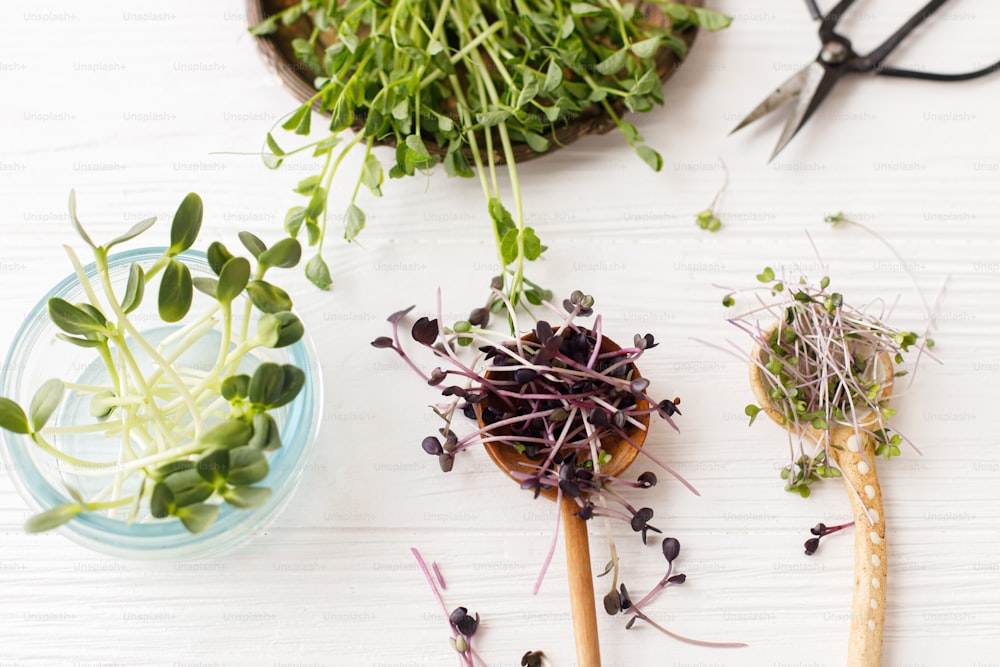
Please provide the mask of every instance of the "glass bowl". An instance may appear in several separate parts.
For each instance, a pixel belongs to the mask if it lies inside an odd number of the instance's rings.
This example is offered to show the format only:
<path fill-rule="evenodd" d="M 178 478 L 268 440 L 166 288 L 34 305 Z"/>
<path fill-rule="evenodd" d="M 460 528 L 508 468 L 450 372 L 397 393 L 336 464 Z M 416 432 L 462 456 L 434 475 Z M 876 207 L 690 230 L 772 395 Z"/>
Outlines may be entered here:
<path fill-rule="evenodd" d="M 322 389 L 315 350 L 307 335 L 294 344 L 278 349 L 257 348 L 245 356 L 238 371 L 250 374 L 259 363 L 295 364 L 306 373 L 306 381 L 299 395 L 291 403 L 271 412 L 280 430 L 282 446 L 268 455 L 270 472 L 260 484 L 273 490 L 265 504 L 253 509 L 237 509 L 223 502 L 216 520 L 203 533 L 191 534 L 177 518 L 153 519 L 148 516 L 148 500 L 136 521 L 127 522 L 128 508 L 111 517 L 108 512 L 84 512 L 56 530 L 70 539 L 95 551 L 131 559 L 200 558 L 230 549 L 264 528 L 288 502 L 313 450 L 321 417 Z M 88 300 L 78 277 L 71 273 L 38 302 L 20 326 L 0 374 L 0 394 L 27 406 L 38 387 L 50 378 L 92 385 L 106 371 L 94 350 L 77 347 L 56 338 L 60 330 L 49 320 L 47 301 L 56 296 L 75 304 Z M 28 436 L 0 430 L 0 452 L 14 484 L 33 514 L 72 500 L 60 480 L 64 479 L 83 491 L 92 490 L 96 479 L 68 474 L 54 457 L 44 452 Z M 146 269 L 163 253 L 163 248 L 149 248 L 117 253 L 108 257 L 111 280 L 118 294 L 123 293 L 132 261 Z M 151 288 L 130 320 L 149 341 L 155 343 L 183 325 L 162 323 L 156 312 L 156 295 Z M 61 404 L 46 425 L 96 423 L 90 415 L 90 400 L 67 389 Z M 51 435 L 51 442 L 66 454 L 93 454 L 103 443 L 106 461 L 108 438 L 101 434 Z M 199 363 L 212 365 L 220 342 L 220 335 L 215 329 L 174 363 L 197 368 Z M 203 253 L 189 251 L 180 255 L 194 276 L 214 276 Z M 196 291 L 191 315 L 209 298 Z M 93 262 L 84 269 L 90 279 L 98 274 Z M 243 311 L 234 300 L 233 315 Z"/>

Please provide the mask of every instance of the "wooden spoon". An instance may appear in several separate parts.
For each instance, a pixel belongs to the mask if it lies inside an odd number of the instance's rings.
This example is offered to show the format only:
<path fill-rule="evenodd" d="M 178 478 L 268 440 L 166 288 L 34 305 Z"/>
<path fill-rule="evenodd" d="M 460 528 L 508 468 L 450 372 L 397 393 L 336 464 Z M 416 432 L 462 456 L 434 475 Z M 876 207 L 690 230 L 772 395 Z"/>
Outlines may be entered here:
<path fill-rule="evenodd" d="M 843 474 L 855 521 L 855 581 L 848 650 L 848 667 L 880 667 L 885 613 L 887 559 L 882 495 L 875 468 L 875 439 L 864 433 L 856 434 L 853 425 L 830 426 L 829 458 Z M 749 366 L 750 384 L 758 403 L 771 419 L 787 428 L 782 411 L 776 410 L 770 396 L 770 389 L 762 366 L 768 362 L 768 351 L 757 347 Z M 881 378 L 881 399 L 888 400 L 892 388 L 893 366 L 889 356 L 882 352 L 876 365 Z M 871 426 L 878 418 L 873 413 L 868 419 L 859 419 L 859 427 Z M 809 427 L 810 435 L 818 442 L 822 433 Z M 777 321 L 763 335 L 767 340 L 778 325 Z"/>
<path fill-rule="evenodd" d="M 587 522 L 575 515 L 579 507 L 574 499 L 564 495 L 561 504 L 561 512 L 567 563 L 567 570 L 578 665 L 582 667 L 600 667 L 601 663 L 593 577 L 591 566 Z M 509 446 L 501 443 L 483 443 L 486 451 L 497 466 L 517 482 L 512 473 L 529 471 L 529 466 L 539 464 L 540 460 L 532 461 Z M 622 474 L 638 455 L 638 449 L 623 439 L 605 439 L 601 440 L 601 448 L 611 456 L 610 462 L 601 467 L 601 472 L 615 476 Z M 647 414 L 635 418 L 644 428 L 629 427 L 628 435 L 637 446 L 642 447 L 651 420 Z M 617 351 L 621 347 L 604 336 L 600 349 L 601 353 Z M 558 498 L 555 487 L 541 490 L 541 494 L 553 502 Z M 477 407 L 480 427 L 484 426 L 480 409 L 492 404 L 487 401 Z M 535 334 L 531 332 L 520 340 L 527 342 L 538 343 Z M 648 402 L 641 400 L 635 405 L 641 410 L 648 408 Z M 632 377 L 641 378 L 637 368 Z"/>

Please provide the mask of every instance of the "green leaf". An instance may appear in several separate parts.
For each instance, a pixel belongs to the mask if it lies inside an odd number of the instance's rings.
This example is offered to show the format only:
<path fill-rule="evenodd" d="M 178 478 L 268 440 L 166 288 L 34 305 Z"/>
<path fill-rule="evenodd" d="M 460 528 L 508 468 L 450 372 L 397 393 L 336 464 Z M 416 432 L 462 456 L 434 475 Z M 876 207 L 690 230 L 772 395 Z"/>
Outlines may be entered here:
<path fill-rule="evenodd" d="M 273 245 L 272 247 L 265 250 L 257 257 L 259 263 L 265 266 L 275 268 L 291 268 L 297 265 L 301 258 L 302 250 L 301 245 L 295 238 L 284 238 Z"/>
<path fill-rule="evenodd" d="M 204 432 L 199 441 L 206 445 L 216 445 L 228 448 L 233 448 L 246 445 L 252 435 L 250 426 L 244 421 L 240 419 L 231 419 L 216 425 Z"/>
<path fill-rule="evenodd" d="M 302 225 L 305 221 L 306 217 L 306 208 L 301 206 L 291 207 L 287 213 L 285 219 L 284 224 L 286 232 L 292 237 L 297 237 Z"/>
<path fill-rule="evenodd" d="M 184 264 L 173 259 L 168 262 L 165 268 L 160 282 L 158 298 L 158 307 L 161 318 L 166 322 L 176 322 L 182 319 L 189 311 L 193 296 L 193 285 L 192 278 L 189 268 Z"/>
<path fill-rule="evenodd" d="M 57 297 L 53 297 L 47 302 L 49 317 L 55 325 L 67 333 L 77 335 L 98 334 L 105 335 L 109 332 L 104 325 L 86 310 Z"/>
<path fill-rule="evenodd" d="M 303 104 L 282 124 L 282 128 L 286 130 L 294 130 L 295 134 L 300 135 L 308 135 L 310 131 L 311 115 L 311 108 L 309 104 Z"/>
<path fill-rule="evenodd" d="M 311 222 L 315 223 L 323 213 L 326 207 L 327 193 L 325 188 L 319 187 L 312 192 L 309 202 L 306 208 L 305 216 L 307 224 Z M 310 237 L 309 244 L 314 246 L 315 240 Z"/>
<path fill-rule="evenodd" d="M 105 244 L 105 248 L 109 250 L 116 245 L 130 240 L 138 236 L 151 228 L 156 221 L 156 217 L 152 217 L 135 224 L 132 228 L 125 233 L 113 239 Z"/>
<path fill-rule="evenodd" d="M 305 270 L 307 278 L 315 285 L 322 290 L 327 290 L 332 284 L 331 276 L 328 268 L 321 256 L 317 254 L 307 264 Z"/>
<path fill-rule="evenodd" d="M 251 269 L 249 261 L 242 257 L 234 257 L 224 265 L 219 275 L 216 297 L 220 303 L 231 303 L 246 287 L 250 277 Z"/>
<path fill-rule="evenodd" d="M 749 425 L 753 424 L 756 418 L 761 411 L 761 408 L 753 404 L 750 404 L 746 406 L 744 411 L 747 416 L 750 417 Z"/>
<path fill-rule="evenodd" d="M 691 9 L 696 17 L 696 23 L 701 27 L 711 32 L 718 31 L 727 28 L 732 23 L 732 18 L 714 10 L 709 9 L 692 7 Z"/>
<path fill-rule="evenodd" d="M 99 347 L 107 341 L 82 338 L 78 338 L 67 335 L 63 333 L 57 333 L 55 337 L 82 348 L 94 348 Z"/>
<path fill-rule="evenodd" d="M 189 468 L 175 473 L 167 477 L 163 482 L 170 489 L 177 509 L 202 502 L 207 499 L 215 492 L 215 488 L 202 477 L 196 468 Z"/>
<path fill-rule="evenodd" d="M 196 239 L 200 231 L 203 215 L 203 202 L 197 193 L 189 193 L 181 203 L 173 219 L 171 229 L 169 254 L 176 255 L 190 248 Z"/>
<path fill-rule="evenodd" d="M 539 91 L 539 85 L 537 79 L 532 75 L 528 75 L 519 93 L 516 104 L 516 108 L 522 108 L 532 101 L 537 95 Z"/>
<path fill-rule="evenodd" d="M 256 368 L 251 378 L 248 396 L 250 401 L 266 409 L 276 400 L 281 393 L 284 382 L 284 367 L 271 362 L 265 362 Z"/>
<path fill-rule="evenodd" d="M 176 507 L 173 494 L 169 487 L 161 480 L 154 486 L 150 501 L 150 512 L 154 518 L 164 518 L 171 515 L 175 511 Z"/>
<path fill-rule="evenodd" d="M 261 450 L 250 446 L 246 446 L 230 451 L 229 468 L 226 480 L 231 484 L 237 486 L 246 486 L 263 480 L 269 472 L 269 466 L 267 457 Z"/>
<path fill-rule="evenodd" d="M 759 282 L 764 283 L 771 283 L 775 278 L 774 270 L 770 267 L 765 267 L 761 273 L 757 274 L 756 278 Z"/>
<path fill-rule="evenodd" d="M 230 465 L 230 457 L 229 450 L 225 449 L 216 449 L 203 456 L 197 463 L 195 468 L 202 479 L 209 483 L 216 489 L 222 488 L 225 484 Z"/>
<path fill-rule="evenodd" d="M 516 230 L 516 226 L 510 213 L 498 198 L 491 198 L 488 203 L 488 209 L 490 216 L 494 223 L 498 236 L 503 237 L 511 230 Z"/>
<path fill-rule="evenodd" d="M 222 243 L 215 241 L 210 244 L 206 253 L 208 262 L 213 272 L 217 275 L 221 272 L 222 268 L 233 256 Z"/>
<path fill-rule="evenodd" d="M 447 175 L 451 177 L 471 178 L 475 176 L 465 156 L 459 147 L 455 147 L 446 153 L 444 161 L 444 165 Z"/>
<path fill-rule="evenodd" d="M 268 409 L 273 409 L 281 407 L 291 402 L 300 392 L 305 383 L 305 374 L 301 369 L 293 365 L 286 364 L 281 367 L 284 375 L 278 395 L 268 402 Z"/>
<path fill-rule="evenodd" d="M 543 153 L 548 150 L 550 143 L 547 138 L 534 132 L 524 131 L 522 133 L 525 141 L 534 152 Z"/>
<path fill-rule="evenodd" d="M 270 153 L 262 152 L 262 158 L 266 167 L 270 169 L 277 169 L 282 164 L 285 153 L 280 147 L 269 132 L 266 136 L 266 146 Z"/>
<path fill-rule="evenodd" d="M 563 22 L 561 29 L 560 36 L 563 39 L 565 39 L 572 35 L 575 29 L 574 21 L 572 15 L 567 15 Z"/>
<path fill-rule="evenodd" d="M 229 377 L 224 380 L 220 388 L 220 394 L 228 401 L 232 401 L 238 399 L 246 398 L 248 392 L 250 377 L 245 374 L 238 374 Z"/>
<path fill-rule="evenodd" d="M 381 186 L 384 180 L 384 174 L 382 166 L 379 160 L 373 155 L 368 155 L 364 163 L 362 171 L 362 182 L 375 196 L 380 197 L 382 196 Z"/>
<path fill-rule="evenodd" d="M 641 159 L 655 171 L 658 172 L 661 170 L 663 164 L 663 160 L 659 153 L 645 145 L 638 145 L 634 149 Z"/>
<path fill-rule="evenodd" d="M 271 451 L 281 447 L 280 431 L 274 419 L 269 414 L 263 413 L 254 414 L 253 423 L 253 429 L 254 433 L 247 446 L 253 448 L 260 450 Z"/>
<path fill-rule="evenodd" d="M 78 515 L 83 511 L 83 507 L 77 503 L 66 503 L 55 506 L 28 519 L 25 523 L 25 531 L 32 534 L 39 533 L 54 529 L 63 525 Z"/>
<path fill-rule="evenodd" d="M 84 229 L 77 216 L 77 208 L 75 190 L 71 189 L 69 196 L 69 213 L 71 222 L 74 228 L 87 245 L 93 248 L 97 247 Z"/>
<path fill-rule="evenodd" d="M 0 428 L 15 433 L 26 434 L 31 432 L 27 417 L 21 407 L 15 402 L 10 399 L 4 397 L 0 397 Z"/>
<path fill-rule="evenodd" d="M 141 303 L 144 295 L 145 283 L 145 274 L 139 263 L 133 262 L 130 266 L 125 292 L 121 304 L 122 310 L 127 314 L 133 312 Z"/>
<path fill-rule="evenodd" d="M 498 126 L 506 121 L 512 114 L 509 109 L 492 109 L 485 112 L 476 114 L 476 122 L 486 128 Z"/>
<path fill-rule="evenodd" d="M 217 518 L 219 511 L 219 506 L 202 503 L 185 507 L 180 507 L 175 511 L 175 515 L 180 519 L 187 530 L 195 535 L 205 531 Z"/>
<path fill-rule="evenodd" d="M 214 299 L 217 299 L 219 281 L 213 278 L 199 276 L 193 278 L 193 287 L 199 291 Z"/>
<path fill-rule="evenodd" d="M 537 260 L 545 248 L 541 243 L 532 227 L 528 227 L 524 229 L 524 237 L 523 242 L 525 257 L 528 261 L 533 261 Z"/>
<path fill-rule="evenodd" d="M 274 15 L 265 19 L 248 29 L 251 34 L 259 37 L 269 35 L 277 32 L 279 15 Z"/>
<path fill-rule="evenodd" d="M 631 50 L 637 57 L 645 59 L 654 57 L 660 46 L 661 40 L 660 36 L 655 36 L 632 44 Z"/>
<path fill-rule="evenodd" d="M 546 93 L 550 93 L 556 89 L 563 81 L 563 69 L 554 59 L 549 61 L 549 62 L 544 83 L 541 90 Z"/>
<path fill-rule="evenodd" d="M 63 381 L 58 379 L 50 379 L 41 385 L 34 395 L 29 410 L 29 417 L 32 430 L 36 432 L 41 430 L 61 401 L 65 387 Z"/>
<path fill-rule="evenodd" d="M 295 314 L 286 311 L 277 313 L 273 315 L 265 315 L 265 317 L 274 317 L 278 322 L 278 334 L 277 339 L 273 347 L 278 348 L 284 347 L 292 344 L 301 339 L 304 334 L 304 328 L 301 321 Z"/>
<path fill-rule="evenodd" d="M 596 65 L 596 70 L 603 75 L 610 76 L 614 75 L 624 68 L 627 58 L 628 52 L 626 48 L 622 48 L 609 56 Z"/>
<path fill-rule="evenodd" d="M 517 229 L 509 229 L 503 236 L 501 240 L 501 245 L 500 249 L 501 259 L 504 266 L 508 266 L 517 259 L 518 253 L 518 239 L 519 233 Z"/>
<path fill-rule="evenodd" d="M 345 215 L 345 228 L 344 237 L 348 242 L 353 241 L 364 228 L 366 221 L 366 217 L 363 211 L 354 204 L 350 204 Z"/>
<path fill-rule="evenodd" d="M 229 488 L 225 489 L 221 494 L 228 504 L 239 509 L 253 509 L 261 506 L 271 497 L 271 488 L 265 487 L 239 486 L 241 487 Z"/>
<path fill-rule="evenodd" d="M 253 305 L 263 312 L 272 314 L 291 310 L 293 303 L 287 292 L 276 286 L 262 280 L 252 280 L 247 286 L 247 292 Z"/>
<path fill-rule="evenodd" d="M 259 257 L 267 248 L 266 244 L 258 237 L 250 232 L 246 231 L 242 231 L 237 235 L 244 246 L 255 258 L 259 259 Z"/>
<path fill-rule="evenodd" d="M 586 3 L 579 2 L 570 4 L 570 10 L 573 15 L 583 16 L 588 15 L 596 14 L 601 12 L 601 9 L 593 5 Z"/>
<path fill-rule="evenodd" d="M 414 155 L 417 162 L 425 162 L 430 160 L 431 156 L 423 141 L 419 135 L 412 135 L 407 136 L 405 142 L 407 147 Z"/>

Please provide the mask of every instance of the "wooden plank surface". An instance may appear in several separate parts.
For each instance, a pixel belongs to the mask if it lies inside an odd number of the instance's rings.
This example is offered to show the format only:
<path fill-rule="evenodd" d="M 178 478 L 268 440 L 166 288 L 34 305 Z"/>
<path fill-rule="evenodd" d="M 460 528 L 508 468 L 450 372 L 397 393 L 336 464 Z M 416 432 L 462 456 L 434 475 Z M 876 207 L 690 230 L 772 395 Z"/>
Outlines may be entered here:
<path fill-rule="evenodd" d="M 664 344 L 646 356 L 642 370 L 659 393 L 682 396 L 681 434 L 658 428 L 648 444 L 699 487 L 701 498 L 666 480 L 636 500 L 658 509 L 658 526 L 681 541 L 686 585 L 667 591 L 649 612 L 676 632 L 707 639 L 747 641 L 749 648 L 726 652 L 683 645 L 640 626 L 626 632 L 618 618 L 600 617 L 605 666 L 843 665 L 852 587 L 852 537 L 830 537 L 811 559 L 800 548 L 812 524 L 850 516 L 841 485 L 826 485 L 804 501 L 782 491 L 783 433 L 769 422 L 746 428 L 742 407 L 752 399 L 741 363 L 692 339 L 722 343 L 736 334 L 724 322 L 718 285 L 747 286 L 763 265 L 820 276 L 825 262 L 834 283 L 853 303 L 898 298 L 892 323 L 921 330 L 927 325 L 916 288 L 892 254 L 856 229 L 832 229 L 822 217 L 841 210 L 881 232 L 903 255 L 926 299 L 937 302 L 933 331 L 942 365 L 924 364 L 910 389 L 897 399 L 898 423 L 922 448 L 880 467 L 893 561 L 889 576 L 885 664 L 897 667 L 995 665 L 1000 651 L 1000 447 L 990 422 L 1000 391 L 1000 78 L 950 85 L 862 78 L 844 82 L 776 162 L 765 164 L 780 127 L 771 121 L 728 138 L 727 131 L 773 87 L 816 53 L 815 27 L 799 2 L 715 2 L 738 19 L 726 34 L 704 35 L 666 90 L 667 108 L 635 119 L 644 137 L 665 154 L 664 170 L 654 175 L 613 135 L 588 139 L 521 168 L 528 219 L 551 249 L 530 273 L 560 294 L 578 288 L 594 294 L 609 333 L 620 338 L 650 331 Z M 481 297 L 496 266 L 478 184 L 437 175 L 386 183 L 384 199 L 364 201 L 369 223 L 360 244 L 333 247 L 334 291 L 320 294 L 295 272 L 288 283 L 319 350 L 326 394 L 320 445 L 292 502 L 270 528 L 228 557 L 195 562 L 151 563 L 114 560 L 82 549 L 58 535 L 24 536 L 25 508 L 6 474 L 0 476 L 0 665 L 301 665 L 387 666 L 452 664 L 446 626 L 408 550 L 412 545 L 439 563 L 448 581 L 447 601 L 483 615 L 477 650 L 490 665 L 513 665 L 527 649 L 543 649 L 557 667 L 575 664 L 562 561 L 557 557 L 538 596 L 530 593 L 557 520 L 556 507 L 521 493 L 478 450 L 462 457 L 446 477 L 417 446 L 434 425 L 426 405 L 434 400 L 392 356 L 369 347 L 389 312 L 413 303 L 428 310 L 440 285 L 447 313 L 460 317 Z M 206 202 L 205 239 L 248 229 L 275 239 L 297 180 L 312 173 L 308 160 L 269 173 L 254 155 L 267 129 L 293 105 L 256 54 L 239 2 L 86 3 L 52 0 L 9 7 L 0 28 L 0 348 L 7 349 L 23 316 L 68 268 L 60 245 L 71 239 L 64 201 L 73 186 L 92 235 L 104 239 L 148 214 L 168 219 L 184 193 L 198 190 Z M 897 54 L 896 65 L 958 71 L 994 62 L 1000 7 L 986 0 L 951 2 Z M 879 0 L 860 4 L 845 25 L 860 50 L 874 45 L 922 3 Z M 634 592 L 652 586 L 665 571 L 657 550 L 617 527 L 625 578 Z M 711 200 L 722 179 L 717 157 L 727 162 L 732 181 L 719 209 L 725 228 L 712 236 L 694 227 L 694 215 Z M 598 532 L 591 535 L 594 563 L 608 557 Z M 334 198 L 350 196 L 346 181 L 335 188 Z"/>

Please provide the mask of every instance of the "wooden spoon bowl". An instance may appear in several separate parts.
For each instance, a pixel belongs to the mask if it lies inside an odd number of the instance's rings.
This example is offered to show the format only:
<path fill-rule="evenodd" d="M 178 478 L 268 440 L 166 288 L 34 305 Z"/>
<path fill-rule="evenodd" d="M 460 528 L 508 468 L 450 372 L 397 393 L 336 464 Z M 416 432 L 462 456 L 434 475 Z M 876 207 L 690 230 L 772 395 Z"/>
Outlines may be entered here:
<path fill-rule="evenodd" d="M 600 667 L 601 661 L 597 626 L 595 593 L 591 566 L 587 522 L 575 515 L 579 508 L 574 499 L 564 495 L 561 505 L 561 512 L 567 561 L 567 569 L 578 664 L 587 667 Z M 636 458 L 640 447 L 644 444 L 650 421 L 649 414 L 636 417 L 642 428 L 631 425 L 626 432 L 634 445 L 623 439 L 602 439 L 601 448 L 612 457 L 609 463 L 601 467 L 602 472 L 616 476 L 622 474 Z M 509 445 L 489 442 L 483 444 L 494 463 L 510 477 L 517 481 L 512 473 L 532 470 L 527 466 L 539 465 L 545 459 L 532 460 Z M 600 353 L 613 352 L 622 348 L 613 341 L 603 336 L 600 348 Z M 483 408 L 496 405 L 489 398 L 476 406 L 480 428 L 485 426 L 482 416 Z M 558 496 L 555 487 L 541 490 L 541 494 L 554 502 Z M 522 337 L 522 342 L 536 344 L 538 340 L 533 332 Z M 650 406 L 644 399 L 636 402 L 638 409 L 646 409 Z M 633 367 L 632 379 L 641 377 L 637 368 Z M 488 371 L 485 376 L 488 380 L 495 371 Z"/>
<path fill-rule="evenodd" d="M 880 667 L 885 616 L 887 559 L 882 495 L 875 468 L 875 438 L 863 432 L 857 433 L 852 425 L 831 425 L 827 450 L 831 462 L 841 471 L 851 504 L 855 523 L 855 579 L 848 650 L 848 667 Z M 750 385 L 761 408 L 770 418 L 787 429 L 791 428 L 782 412 L 776 408 L 770 396 L 770 385 L 763 367 L 768 361 L 769 352 L 759 347 L 754 351 L 749 367 Z M 876 366 L 881 382 L 880 399 L 889 400 L 893 383 L 893 364 L 888 354 L 880 351 Z M 877 415 L 859 418 L 859 427 L 869 427 L 877 421 Z M 823 433 L 810 427 L 805 431 L 818 443 Z M 763 332 L 767 340 L 782 322 L 776 322 Z"/>

